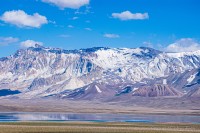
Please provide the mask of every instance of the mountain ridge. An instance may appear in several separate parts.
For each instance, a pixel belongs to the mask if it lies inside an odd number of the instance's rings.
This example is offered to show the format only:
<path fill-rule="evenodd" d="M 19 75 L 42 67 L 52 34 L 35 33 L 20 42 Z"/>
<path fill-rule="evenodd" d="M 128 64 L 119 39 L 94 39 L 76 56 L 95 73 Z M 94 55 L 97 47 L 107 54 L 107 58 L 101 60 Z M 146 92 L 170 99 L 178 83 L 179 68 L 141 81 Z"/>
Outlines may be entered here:
<path fill-rule="evenodd" d="M 95 96 L 101 98 L 105 97 L 108 98 L 116 96 L 117 92 L 122 89 L 123 90 L 128 84 L 132 88 L 128 93 L 133 93 L 134 88 L 143 89 L 143 86 L 155 86 L 155 81 L 159 81 L 161 86 L 163 85 L 162 80 L 167 79 L 169 87 L 167 87 L 168 92 L 173 92 L 177 92 L 175 96 L 179 96 L 184 93 L 191 91 L 179 85 L 175 85 L 177 81 L 170 79 L 174 74 L 182 76 L 184 73 L 187 77 L 187 81 L 183 79 L 183 85 L 187 85 L 188 80 L 196 80 L 195 76 L 191 78 L 190 71 L 196 71 L 200 66 L 200 51 L 191 52 L 171 53 L 164 52 L 150 48 L 145 47 L 133 48 L 116 48 L 98 47 L 76 50 L 66 50 L 58 48 L 48 48 L 38 45 L 37 46 L 19 50 L 13 55 L 6 57 L 0 58 L 0 89 L 5 89 L 18 90 L 23 93 L 15 95 L 20 98 L 25 98 L 48 97 L 52 96 L 59 97 L 69 97 L 66 95 L 75 95 L 74 90 L 79 90 L 76 95 L 90 95 L 90 98 L 95 98 Z M 87 87 L 91 88 L 91 90 L 97 90 L 88 92 Z M 164 96 L 171 96 L 167 92 L 167 95 L 161 95 Z M 60 96 L 65 92 L 65 96 Z M 88 87 L 92 85 L 94 87 Z M 190 87 L 188 88 L 195 89 Z"/>

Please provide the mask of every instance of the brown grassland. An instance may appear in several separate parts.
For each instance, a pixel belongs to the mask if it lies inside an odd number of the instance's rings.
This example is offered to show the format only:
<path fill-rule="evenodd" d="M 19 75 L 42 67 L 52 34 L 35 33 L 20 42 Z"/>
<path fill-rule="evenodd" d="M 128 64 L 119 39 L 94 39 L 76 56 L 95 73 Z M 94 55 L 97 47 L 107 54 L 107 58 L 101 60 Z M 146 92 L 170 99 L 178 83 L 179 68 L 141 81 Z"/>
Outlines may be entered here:
<path fill-rule="evenodd" d="M 198 124 L 194 124 L 166 123 L 159 123 L 161 124 L 153 123 L 103 123 L 83 122 L 16 122 L 10 123 L 0 123 L 0 133 L 200 133 L 200 125 Z"/>

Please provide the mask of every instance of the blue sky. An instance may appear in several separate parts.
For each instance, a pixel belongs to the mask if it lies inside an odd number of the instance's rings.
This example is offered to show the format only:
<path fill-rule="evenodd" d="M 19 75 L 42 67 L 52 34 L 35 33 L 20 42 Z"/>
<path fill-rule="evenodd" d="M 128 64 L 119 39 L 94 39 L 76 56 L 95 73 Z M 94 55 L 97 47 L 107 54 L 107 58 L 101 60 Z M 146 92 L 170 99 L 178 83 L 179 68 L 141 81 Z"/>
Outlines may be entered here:
<path fill-rule="evenodd" d="M 7 56 L 14 53 L 18 49 L 32 45 L 33 42 L 37 42 L 48 47 L 55 47 L 67 49 L 75 49 L 99 46 L 112 47 L 127 47 L 131 48 L 143 46 L 153 47 L 157 49 L 164 49 L 171 48 L 170 45 L 179 49 L 183 47 L 191 47 L 191 51 L 195 49 L 199 48 L 200 32 L 200 7 L 200 0 L 119 0 L 0 0 L 0 56 Z"/>

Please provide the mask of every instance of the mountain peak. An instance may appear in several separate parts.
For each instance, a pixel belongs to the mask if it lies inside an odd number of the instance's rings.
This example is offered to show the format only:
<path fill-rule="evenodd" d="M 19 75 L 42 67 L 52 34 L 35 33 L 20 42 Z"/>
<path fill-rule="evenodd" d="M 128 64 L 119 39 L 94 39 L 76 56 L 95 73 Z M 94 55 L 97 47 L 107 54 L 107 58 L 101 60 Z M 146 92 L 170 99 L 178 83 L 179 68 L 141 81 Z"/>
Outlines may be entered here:
<path fill-rule="evenodd" d="M 139 52 L 138 52 L 131 54 L 137 57 L 142 58 L 144 57 L 147 58 L 151 58 L 156 57 L 158 54 L 163 53 L 161 51 L 153 49 L 154 48 L 144 47 L 140 47 L 135 49 L 139 49 Z"/>
<path fill-rule="evenodd" d="M 36 43 L 34 47 L 35 48 L 45 48 L 45 47 L 41 45 Z"/>
<path fill-rule="evenodd" d="M 95 52 L 99 50 L 107 50 L 111 48 L 105 47 L 91 47 L 93 48 L 80 49 L 80 51 L 85 52 Z"/>

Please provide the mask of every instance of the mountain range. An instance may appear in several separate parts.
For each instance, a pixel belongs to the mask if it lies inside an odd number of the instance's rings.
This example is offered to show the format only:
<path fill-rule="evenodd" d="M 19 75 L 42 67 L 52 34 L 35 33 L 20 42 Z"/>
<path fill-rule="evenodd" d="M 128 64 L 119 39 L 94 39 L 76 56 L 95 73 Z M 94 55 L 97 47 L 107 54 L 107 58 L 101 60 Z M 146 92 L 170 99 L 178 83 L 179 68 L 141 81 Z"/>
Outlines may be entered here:
<path fill-rule="evenodd" d="M 48 48 L 36 44 L 35 47 L 30 47 L 26 49 L 21 49 L 11 56 L 0 58 L 0 92 L 8 89 L 8 93 L 0 97 L 7 98 L 32 99 L 37 98 L 47 98 L 70 99 L 88 100 L 97 99 L 117 99 L 133 97 L 200 97 L 200 50 L 192 52 L 169 53 L 145 47 L 135 48 L 116 48 L 98 47 L 76 50 L 67 50 L 56 48 Z M 12 92 L 18 92 L 14 96 Z"/>

